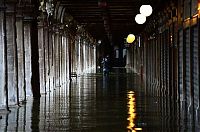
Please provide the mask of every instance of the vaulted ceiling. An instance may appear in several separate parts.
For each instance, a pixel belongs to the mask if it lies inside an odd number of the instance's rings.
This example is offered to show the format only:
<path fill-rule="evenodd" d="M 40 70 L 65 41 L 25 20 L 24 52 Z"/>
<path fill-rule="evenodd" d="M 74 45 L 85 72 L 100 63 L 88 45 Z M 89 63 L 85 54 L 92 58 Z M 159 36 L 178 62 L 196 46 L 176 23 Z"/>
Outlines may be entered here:
<path fill-rule="evenodd" d="M 139 9 L 141 5 L 146 4 L 150 4 L 153 8 L 154 12 L 156 11 L 159 6 L 160 3 L 164 1 L 160 0 L 60 0 L 62 6 L 66 7 L 68 13 L 72 15 L 75 20 L 80 24 L 84 26 L 86 30 L 88 30 L 92 36 L 98 40 L 99 39 L 103 39 L 108 38 L 108 40 L 110 40 L 114 43 L 119 43 L 123 42 L 124 38 L 130 33 L 138 34 L 139 33 L 143 30 L 146 24 L 140 25 L 138 25 L 135 21 L 135 16 L 139 13 Z M 150 19 L 151 15 L 147 20 Z"/>

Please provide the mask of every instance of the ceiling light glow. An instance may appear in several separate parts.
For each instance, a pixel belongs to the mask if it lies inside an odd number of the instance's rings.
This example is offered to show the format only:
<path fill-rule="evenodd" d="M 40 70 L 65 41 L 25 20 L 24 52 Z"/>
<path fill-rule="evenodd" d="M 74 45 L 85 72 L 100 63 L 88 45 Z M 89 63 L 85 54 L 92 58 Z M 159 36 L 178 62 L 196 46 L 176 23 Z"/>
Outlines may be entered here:
<path fill-rule="evenodd" d="M 150 6 L 152 5 L 142 5 L 140 8 L 140 13 L 145 16 L 146 16 L 146 17 L 151 15 L 153 11 L 152 7 Z"/>
<path fill-rule="evenodd" d="M 146 21 L 146 17 L 145 16 L 141 14 L 137 14 L 135 17 L 135 21 L 139 24 L 144 24 Z"/>
<path fill-rule="evenodd" d="M 129 43 L 133 43 L 133 42 L 135 39 L 135 35 L 131 34 L 129 34 L 126 40 L 128 44 Z"/>

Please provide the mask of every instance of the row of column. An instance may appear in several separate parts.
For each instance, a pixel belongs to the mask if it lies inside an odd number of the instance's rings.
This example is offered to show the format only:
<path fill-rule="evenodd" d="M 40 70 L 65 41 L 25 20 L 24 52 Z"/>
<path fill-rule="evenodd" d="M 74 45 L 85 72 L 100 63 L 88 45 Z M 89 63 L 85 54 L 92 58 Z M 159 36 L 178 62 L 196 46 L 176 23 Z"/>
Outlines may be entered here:
<path fill-rule="evenodd" d="M 91 42 L 86 39 L 82 38 L 80 34 L 72 32 L 67 28 L 59 29 L 61 28 L 53 25 L 48 25 L 45 21 L 47 20 L 45 15 L 44 14 L 38 19 L 40 20 L 38 24 L 38 36 L 39 58 L 40 80 L 40 92 L 42 93 L 46 93 L 50 91 L 54 88 L 58 88 L 65 84 L 67 82 L 71 80 L 72 80 L 73 74 L 77 74 L 79 77 L 79 75 L 84 73 L 91 72 L 91 69 L 95 71 L 96 65 L 96 46 Z"/>
<path fill-rule="evenodd" d="M 144 73 L 143 71 L 144 71 L 143 67 L 144 63 L 143 65 L 144 61 L 143 63 L 144 57 L 144 51 L 143 53 L 144 48 L 143 46 L 145 45 L 139 45 L 137 41 L 136 43 L 132 44 L 127 48 L 126 55 L 126 67 L 130 69 L 132 71 L 141 75 L 145 74 Z"/>
<path fill-rule="evenodd" d="M 2 2 L 0 9 L 0 48 L 1 52 L 0 53 L 0 70 L 1 68 L 0 77 L 0 90 L 1 94 L 0 99 L 0 107 L 5 107 L 5 105 L 8 110 L 8 105 L 15 105 L 15 104 L 19 105 L 20 101 L 25 101 L 27 96 L 41 97 L 38 91 L 39 87 L 39 82 L 37 78 L 39 78 L 38 65 L 37 61 L 38 59 L 37 53 L 38 55 L 37 48 L 37 38 L 35 35 L 37 30 L 35 18 L 29 14 L 14 2 Z M 33 7 L 28 10 L 34 10 L 34 6 L 26 4 L 27 7 Z"/>
<path fill-rule="evenodd" d="M 1 1 L 0 4 L 0 107 L 5 107 L 8 111 L 10 105 L 19 105 L 21 102 L 26 101 L 27 96 L 32 96 L 35 98 L 39 98 L 41 94 L 49 92 L 54 88 L 60 87 L 68 81 L 72 79 L 72 74 L 81 74 L 86 73 L 93 69 L 96 71 L 96 47 L 94 42 L 82 35 L 72 31 L 66 27 L 61 28 L 60 23 L 49 25 L 46 14 L 41 14 L 41 16 L 37 16 L 36 13 L 32 13 L 37 9 L 34 5 L 26 3 L 26 5 L 19 5 L 14 2 L 7 2 Z"/>
<path fill-rule="evenodd" d="M 190 18 L 185 19 L 184 21 L 173 19 L 168 20 L 168 24 L 161 27 L 157 27 L 154 31 L 159 31 L 145 40 L 144 47 L 144 52 L 145 86 L 145 93 L 151 96 L 160 98 L 159 99 L 160 102 L 161 100 L 164 107 L 163 108 L 167 110 L 162 113 L 165 116 L 171 115 L 175 116 L 178 114 L 172 115 L 175 113 L 179 113 L 178 118 L 182 124 L 181 125 L 188 121 L 186 128 L 194 128 L 189 124 L 193 124 L 195 127 L 199 127 L 199 121 L 200 109 L 199 111 L 200 102 L 199 67 L 199 10 L 196 11 L 197 14 L 189 14 Z M 178 17 L 181 11 L 179 8 L 179 12 Z M 176 28 L 179 27 L 179 30 Z M 136 53 L 133 54 L 136 55 Z"/>

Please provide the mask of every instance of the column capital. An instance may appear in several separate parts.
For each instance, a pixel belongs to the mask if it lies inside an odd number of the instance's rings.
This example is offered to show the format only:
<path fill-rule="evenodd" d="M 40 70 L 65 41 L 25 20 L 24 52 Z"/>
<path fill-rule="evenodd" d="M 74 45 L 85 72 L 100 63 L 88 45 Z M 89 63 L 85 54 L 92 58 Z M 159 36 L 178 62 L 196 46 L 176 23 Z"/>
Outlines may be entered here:
<path fill-rule="evenodd" d="M 4 7 L 3 5 L 4 4 L 0 5 L 0 11 L 5 11 L 6 9 L 5 5 Z"/>
<path fill-rule="evenodd" d="M 47 16 L 47 14 L 45 13 L 39 13 L 41 14 L 37 17 L 38 23 L 38 27 L 41 27 L 39 28 L 44 27 L 48 27 Z"/>
<path fill-rule="evenodd" d="M 17 18 L 22 19 L 23 17 L 23 8 L 25 8 L 21 5 L 17 4 L 16 9 L 16 18 L 19 19 Z"/>
<path fill-rule="evenodd" d="M 59 34 L 59 27 L 55 25 L 52 27 L 52 31 L 56 34 Z"/>
<path fill-rule="evenodd" d="M 25 6 L 24 4 L 23 11 L 24 21 L 32 21 L 36 19 L 37 19 L 38 11 L 36 9 L 36 5 L 32 4 L 26 4 Z"/>
<path fill-rule="evenodd" d="M 0 11 L 5 11 L 6 9 L 5 5 L 5 1 L 3 0 L 1 0 L 0 3 Z"/>
<path fill-rule="evenodd" d="M 5 5 L 6 9 L 6 13 L 16 13 L 16 2 L 7 2 L 6 0 Z"/>

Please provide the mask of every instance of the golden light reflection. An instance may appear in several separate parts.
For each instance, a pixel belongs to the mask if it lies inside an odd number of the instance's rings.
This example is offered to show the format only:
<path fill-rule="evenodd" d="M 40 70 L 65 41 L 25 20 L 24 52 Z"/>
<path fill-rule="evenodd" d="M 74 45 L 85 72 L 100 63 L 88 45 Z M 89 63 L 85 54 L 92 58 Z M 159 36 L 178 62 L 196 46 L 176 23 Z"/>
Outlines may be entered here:
<path fill-rule="evenodd" d="M 198 14 L 196 14 L 192 16 L 193 18 L 198 17 Z"/>
<path fill-rule="evenodd" d="M 198 0 L 198 9 L 196 10 L 200 10 L 200 1 Z"/>
<path fill-rule="evenodd" d="M 135 128 L 136 131 L 141 131 L 143 129 L 141 128 Z"/>
<path fill-rule="evenodd" d="M 187 18 L 184 20 L 185 22 L 190 20 L 190 18 Z"/>
<path fill-rule="evenodd" d="M 128 116 L 127 120 L 129 121 L 128 126 L 127 125 L 128 132 L 133 132 L 140 131 L 143 129 L 141 128 L 136 128 L 135 122 L 136 116 L 136 104 L 135 93 L 133 91 L 129 91 L 127 97 L 128 95 Z"/>

